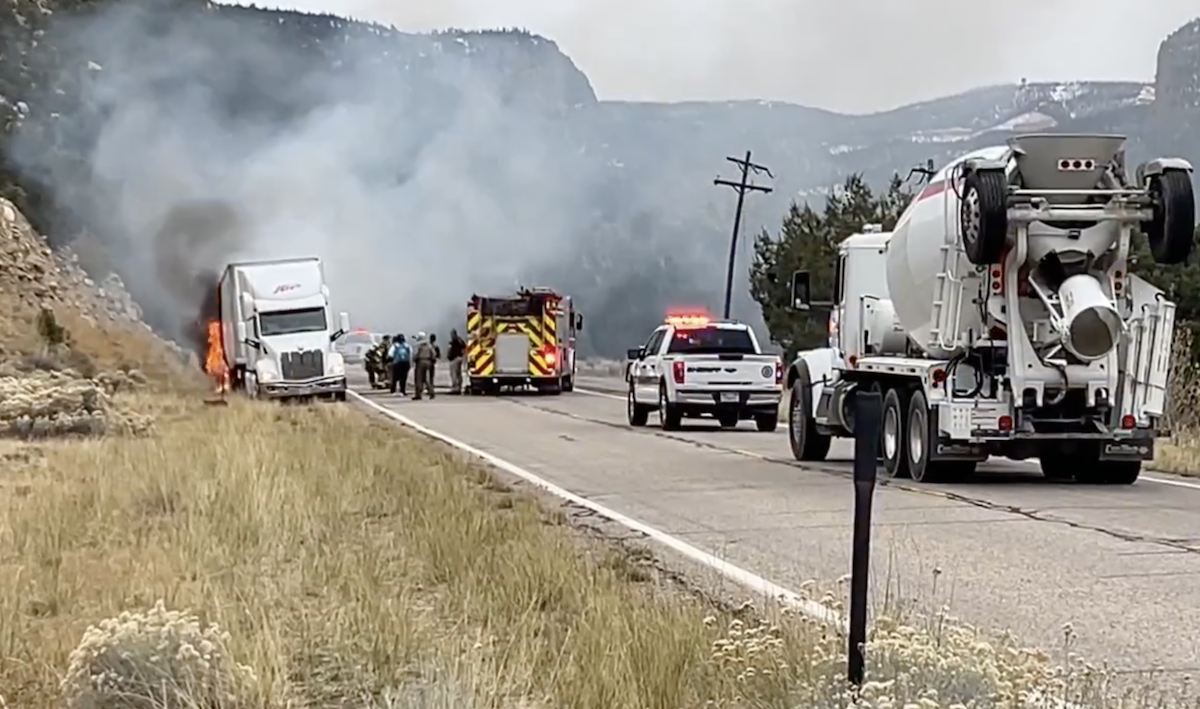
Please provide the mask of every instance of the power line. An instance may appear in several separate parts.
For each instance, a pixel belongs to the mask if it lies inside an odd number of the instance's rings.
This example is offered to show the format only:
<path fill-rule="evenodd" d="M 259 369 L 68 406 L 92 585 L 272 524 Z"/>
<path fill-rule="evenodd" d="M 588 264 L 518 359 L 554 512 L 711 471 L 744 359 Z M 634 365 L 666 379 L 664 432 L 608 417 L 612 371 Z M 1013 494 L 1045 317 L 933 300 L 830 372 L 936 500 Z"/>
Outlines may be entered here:
<path fill-rule="evenodd" d="M 714 179 L 714 185 L 731 187 L 739 193 L 734 218 L 728 264 L 724 303 L 724 318 L 728 319 L 731 315 L 731 305 L 737 248 L 745 196 L 747 192 L 769 193 L 774 190 L 770 187 L 750 183 L 751 174 L 764 174 L 773 179 L 775 177 L 767 167 L 751 162 L 751 151 L 747 150 L 743 159 L 728 156 L 726 160 L 738 165 L 741 174 L 740 181 L 734 182 L 718 178 Z"/>

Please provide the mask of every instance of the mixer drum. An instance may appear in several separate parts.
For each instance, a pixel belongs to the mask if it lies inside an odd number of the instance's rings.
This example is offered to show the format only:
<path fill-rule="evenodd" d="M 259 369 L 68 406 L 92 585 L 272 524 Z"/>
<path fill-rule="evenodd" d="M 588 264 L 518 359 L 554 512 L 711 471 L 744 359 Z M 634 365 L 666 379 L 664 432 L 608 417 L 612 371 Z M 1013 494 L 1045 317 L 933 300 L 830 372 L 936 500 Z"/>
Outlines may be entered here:
<path fill-rule="evenodd" d="M 960 200 L 954 187 L 949 184 L 949 177 L 958 164 L 968 159 L 1001 160 L 1007 153 L 1008 147 L 996 146 L 969 153 L 948 164 L 932 178 L 929 184 L 902 215 L 888 243 L 886 258 L 888 290 L 898 321 L 916 347 L 934 357 L 946 359 L 959 351 L 959 334 L 971 330 L 978 335 L 982 333 L 982 324 L 977 309 L 970 301 L 978 287 L 969 282 L 964 290 L 958 326 L 938 337 L 946 347 L 932 342 L 937 325 L 934 320 L 938 310 L 934 305 L 939 289 L 939 275 L 948 266 L 957 278 L 974 278 L 975 272 L 964 256 L 958 252 L 947 265 L 944 247 L 953 247 L 960 211 Z"/>

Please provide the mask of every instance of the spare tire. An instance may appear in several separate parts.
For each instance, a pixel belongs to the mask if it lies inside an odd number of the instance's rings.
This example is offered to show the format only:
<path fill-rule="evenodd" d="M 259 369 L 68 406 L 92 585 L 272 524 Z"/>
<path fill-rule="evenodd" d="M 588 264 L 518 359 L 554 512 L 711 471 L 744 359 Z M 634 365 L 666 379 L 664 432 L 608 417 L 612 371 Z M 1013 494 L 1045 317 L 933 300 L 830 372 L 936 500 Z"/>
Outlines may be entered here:
<path fill-rule="evenodd" d="M 1008 228 L 1007 213 L 1007 177 L 1005 171 L 998 169 L 969 170 L 965 173 L 960 206 L 960 230 L 966 255 L 973 265 L 990 265 L 1000 262 L 1006 245 Z"/>
<path fill-rule="evenodd" d="M 1190 173 L 1184 170 L 1171 169 L 1149 178 L 1149 192 L 1154 201 L 1152 220 L 1144 225 L 1143 229 L 1146 234 L 1150 250 L 1156 263 L 1164 265 L 1175 265 L 1185 263 L 1192 251 L 1195 238 L 1195 200 Z"/>

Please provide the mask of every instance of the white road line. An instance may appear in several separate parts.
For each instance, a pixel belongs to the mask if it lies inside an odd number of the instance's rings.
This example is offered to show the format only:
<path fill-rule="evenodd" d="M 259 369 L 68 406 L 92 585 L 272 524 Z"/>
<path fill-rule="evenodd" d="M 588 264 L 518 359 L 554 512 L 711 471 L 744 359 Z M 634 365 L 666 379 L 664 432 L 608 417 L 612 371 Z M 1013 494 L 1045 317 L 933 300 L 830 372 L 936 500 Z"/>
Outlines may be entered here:
<path fill-rule="evenodd" d="M 1176 479 L 1143 474 L 1139 477 L 1139 481 L 1143 481 L 1170 486 L 1195 490 L 1200 490 L 1200 483 Z M 605 392 L 575 387 L 575 392 L 590 396 L 625 401 L 627 397 Z M 1038 464 L 1036 459 L 1029 459 L 1022 461 L 1010 461 L 1008 462 L 1034 466 Z M 768 458 L 760 454 L 734 450 L 734 452 L 762 459 Z"/>
<path fill-rule="evenodd" d="M 348 391 L 349 395 L 355 400 L 424 435 L 433 438 L 465 452 L 571 503 L 590 510 L 629 529 L 639 532 L 654 541 L 708 568 L 759 595 L 777 600 L 816 620 L 845 627 L 845 622 L 835 610 L 800 595 L 689 544 L 682 540 L 639 521 L 560 487 L 535 474 L 501 458 L 425 426 L 409 418 L 376 403 L 353 391 Z"/>
<path fill-rule="evenodd" d="M 585 394 L 585 395 L 624 401 L 626 400 L 626 396 L 613 394 L 611 393 L 579 388 L 580 387 L 575 387 L 573 391 L 577 393 Z"/>

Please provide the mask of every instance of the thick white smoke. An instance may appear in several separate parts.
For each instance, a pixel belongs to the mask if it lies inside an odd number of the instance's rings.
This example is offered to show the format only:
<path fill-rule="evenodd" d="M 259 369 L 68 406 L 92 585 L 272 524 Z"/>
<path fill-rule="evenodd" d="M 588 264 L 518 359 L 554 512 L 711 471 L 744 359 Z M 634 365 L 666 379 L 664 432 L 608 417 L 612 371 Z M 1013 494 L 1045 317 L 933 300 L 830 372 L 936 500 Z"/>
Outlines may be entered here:
<path fill-rule="evenodd" d="M 134 291 L 158 321 L 186 323 L 197 307 L 194 282 L 234 259 L 323 256 L 335 302 L 361 324 L 388 331 L 426 329 L 439 325 L 475 291 L 508 290 L 537 265 L 561 262 L 593 209 L 588 163 L 565 151 L 562 122 L 544 114 L 535 101 L 504 97 L 485 72 L 468 70 L 459 58 L 439 55 L 438 42 L 455 42 L 453 37 L 408 42 L 410 56 L 393 40 L 363 30 L 349 42 L 339 30 L 309 40 L 256 23 L 250 12 L 232 21 L 195 5 L 168 9 L 125 3 L 103 14 L 56 24 L 54 39 L 68 54 L 65 71 L 86 74 L 78 86 L 95 134 L 80 170 L 17 144 L 17 157 L 33 172 L 47 172 L 55 192 L 104 236 Z"/>

